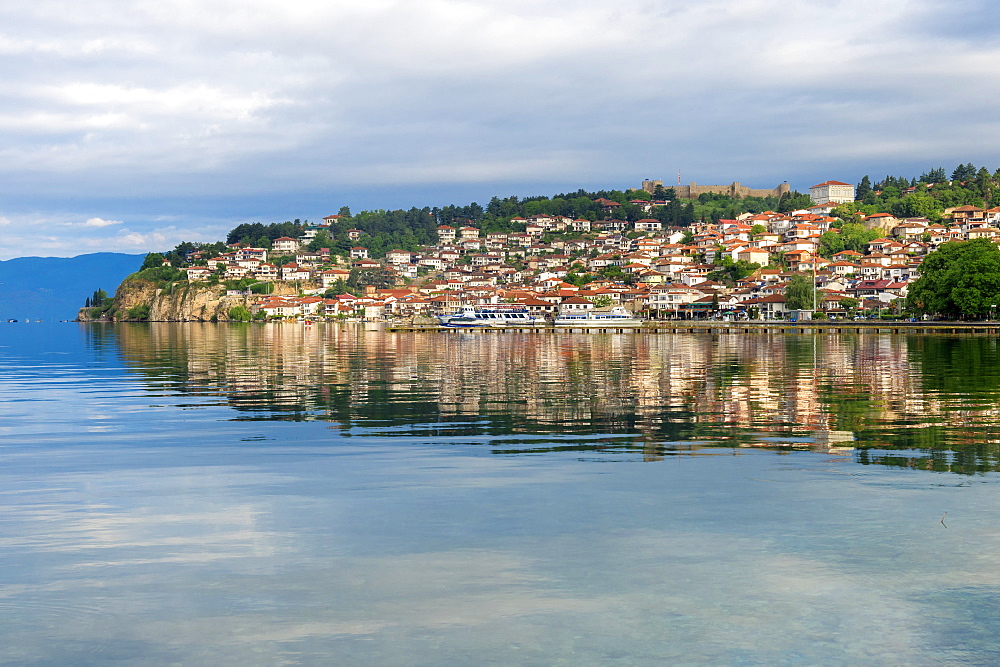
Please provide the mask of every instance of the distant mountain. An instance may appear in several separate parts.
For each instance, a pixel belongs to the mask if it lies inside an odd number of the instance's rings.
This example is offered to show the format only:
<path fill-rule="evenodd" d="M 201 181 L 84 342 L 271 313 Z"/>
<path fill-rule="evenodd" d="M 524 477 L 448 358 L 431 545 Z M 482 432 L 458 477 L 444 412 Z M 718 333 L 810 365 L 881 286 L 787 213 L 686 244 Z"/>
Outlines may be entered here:
<path fill-rule="evenodd" d="M 145 256 L 116 253 L 95 253 L 70 258 L 26 257 L 0 261 L 0 320 L 14 319 L 23 320 L 27 319 L 49 321 L 74 319 L 86 300 L 96 289 L 103 289 L 110 296 L 126 276 L 140 268 Z"/>

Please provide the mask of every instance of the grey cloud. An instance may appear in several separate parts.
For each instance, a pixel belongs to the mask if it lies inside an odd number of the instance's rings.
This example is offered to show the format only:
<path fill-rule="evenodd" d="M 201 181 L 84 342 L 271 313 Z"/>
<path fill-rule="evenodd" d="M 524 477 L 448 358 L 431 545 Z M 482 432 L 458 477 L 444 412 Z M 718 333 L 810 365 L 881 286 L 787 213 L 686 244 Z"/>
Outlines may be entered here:
<path fill-rule="evenodd" d="M 998 42 L 982 20 L 992 10 L 983 2 L 970 3 L 968 13 L 927 0 L 808 2 L 714 0 L 700 3 L 664 2 L 461 2 L 457 0 L 279 3 L 269 0 L 240 3 L 177 0 L 136 6 L 112 0 L 81 5 L 45 0 L 0 11 L 0 50 L 12 65 L 0 98 L 0 172 L 17 196 L 159 197 L 284 195 L 385 182 L 438 187 L 468 183 L 561 182 L 572 188 L 582 181 L 618 184 L 683 169 L 699 181 L 788 179 L 801 188 L 823 173 L 844 180 L 859 177 L 871 162 L 982 162 L 996 155 L 1000 142 L 995 115 L 983 105 L 961 105 L 961 123 L 956 123 L 956 99 L 998 93 Z M 100 211 L 76 217 L 106 217 Z"/>

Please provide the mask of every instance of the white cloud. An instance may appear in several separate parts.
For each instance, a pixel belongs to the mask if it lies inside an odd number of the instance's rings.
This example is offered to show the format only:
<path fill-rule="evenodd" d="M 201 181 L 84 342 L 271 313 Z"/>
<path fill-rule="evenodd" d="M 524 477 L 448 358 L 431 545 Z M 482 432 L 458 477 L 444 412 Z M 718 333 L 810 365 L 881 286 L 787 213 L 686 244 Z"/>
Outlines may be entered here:
<path fill-rule="evenodd" d="M 839 1 L 709 0 L 702 2 L 624 0 L 612 6 L 596 0 L 354 0 L 281 3 L 271 0 L 175 0 L 126 6 L 116 0 L 88 2 L 86 11 L 64 0 L 40 0 L 0 8 L 0 53 L 10 62 L 0 100 L 0 174 L 7 190 L 44 203 L 56 196 L 121 199 L 278 195 L 398 182 L 407 184 L 605 181 L 615 185 L 683 170 L 697 180 L 767 184 L 776 179 L 803 186 L 832 167 L 841 181 L 861 176 L 871 160 L 983 163 L 1000 154 L 999 122 L 987 105 L 965 105 L 960 123 L 954 122 L 954 99 L 988 99 L 1000 92 L 999 51 L 988 21 L 991 5 L 974 0 L 961 11 L 929 0 Z"/>
<path fill-rule="evenodd" d="M 90 218 L 82 225 L 89 227 L 104 227 L 123 224 L 123 221 L 107 220 L 101 218 L 93 217 L 95 218 Z"/>
<path fill-rule="evenodd" d="M 113 220 L 108 220 L 98 217 L 91 217 L 83 222 L 54 222 L 47 220 L 34 220 L 25 224 L 52 226 L 70 228 L 99 228 L 124 224 L 123 221 Z"/>
<path fill-rule="evenodd" d="M 166 235 L 159 232 L 153 232 L 145 234 L 134 232 L 128 232 L 121 235 L 114 239 L 116 245 L 138 249 L 146 249 L 154 247 L 159 248 L 163 248 L 168 242 Z"/>

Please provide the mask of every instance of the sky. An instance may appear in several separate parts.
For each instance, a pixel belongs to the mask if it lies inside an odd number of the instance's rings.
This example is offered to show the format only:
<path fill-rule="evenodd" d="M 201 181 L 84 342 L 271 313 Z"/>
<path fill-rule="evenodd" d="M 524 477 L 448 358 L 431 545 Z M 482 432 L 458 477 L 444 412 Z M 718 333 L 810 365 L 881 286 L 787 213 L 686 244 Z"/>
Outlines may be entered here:
<path fill-rule="evenodd" d="M 24 256 L 70 256 L 99 251 L 137 253 L 170 249 L 181 241 L 216 241 L 241 222 L 321 218 L 349 205 L 353 211 L 489 202 L 490 197 L 635 187 L 645 178 L 690 182 L 772 188 L 785 180 L 799 192 L 828 179 L 857 183 L 864 174 L 915 177 L 930 169 L 970 162 L 994 170 L 1000 166 L 1000 6 L 985 0 L 706 0 L 691 3 L 672 0 L 341 0 L 286 2 L 271 0 L 35 0 L 0 5 L 0 259 Z"/>

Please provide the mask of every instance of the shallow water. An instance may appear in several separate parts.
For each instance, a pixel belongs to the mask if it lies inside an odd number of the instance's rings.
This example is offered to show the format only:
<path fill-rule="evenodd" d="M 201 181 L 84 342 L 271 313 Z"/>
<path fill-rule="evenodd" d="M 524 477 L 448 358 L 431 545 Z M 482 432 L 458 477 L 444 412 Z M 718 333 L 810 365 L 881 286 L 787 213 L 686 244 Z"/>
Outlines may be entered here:
<path fill-rule="evenodd" d="M 991 338 L 906 335 L 727 336 L 659 334 L 384 333 L 357 326 L 1 324 L 0 329 L 0 661 L 13 664 L 105 664 L 119 662 L 206 664 L 995 664 L 1000 658 L 998 479 L 1000 352 Z"/>

